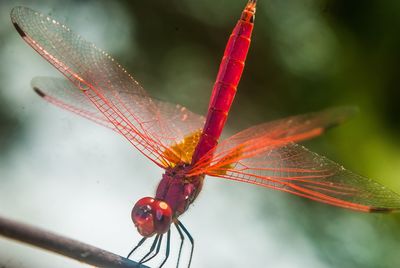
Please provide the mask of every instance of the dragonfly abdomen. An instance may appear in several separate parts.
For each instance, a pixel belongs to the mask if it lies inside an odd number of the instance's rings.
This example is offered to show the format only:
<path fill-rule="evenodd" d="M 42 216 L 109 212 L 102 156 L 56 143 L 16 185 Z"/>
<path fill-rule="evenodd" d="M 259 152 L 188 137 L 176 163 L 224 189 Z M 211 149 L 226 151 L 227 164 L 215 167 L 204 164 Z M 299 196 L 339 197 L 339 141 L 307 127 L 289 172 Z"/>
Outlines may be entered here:
<path fill-rule="evenodd" d="M 192 164 L 194 164 L 202 157 L 217 145 L 220 136 L 224 126 L 232 103 L 244 68 L 245 62 L 250 45 L 255 11 L 255 1 L 250 1 L 242 13 L 241 18 L 236 25 L 231 34 L 225 49 L 211 97 L 206 121 L 198 144 L 192 158 Z"/>

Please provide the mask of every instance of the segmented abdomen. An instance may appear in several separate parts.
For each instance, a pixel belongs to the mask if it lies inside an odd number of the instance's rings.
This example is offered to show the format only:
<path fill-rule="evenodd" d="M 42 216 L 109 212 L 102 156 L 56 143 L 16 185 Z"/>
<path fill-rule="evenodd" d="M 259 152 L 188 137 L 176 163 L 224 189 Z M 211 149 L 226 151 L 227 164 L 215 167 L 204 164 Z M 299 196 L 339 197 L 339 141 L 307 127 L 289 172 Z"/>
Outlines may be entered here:
<path fill-rule="evenodd" d="M 216 146 L 227 118 L 229 110 L 233 101 L 244 67 L 247 54 L 250 44 L 253 27 L 253 23 L 249 16 L 246 16 L 247 20 L 244 20 L 242 14 L 242 19 L 239 20 L 232 33 L 228 41 L 219 69 L 216 81 L 214 85 L 210 101 L 206 122 L 198 144 L 192 158 L 192 164 L 194 164 L 209 151 Z M 245 10 L 244 12 L 249 12 Z"/>

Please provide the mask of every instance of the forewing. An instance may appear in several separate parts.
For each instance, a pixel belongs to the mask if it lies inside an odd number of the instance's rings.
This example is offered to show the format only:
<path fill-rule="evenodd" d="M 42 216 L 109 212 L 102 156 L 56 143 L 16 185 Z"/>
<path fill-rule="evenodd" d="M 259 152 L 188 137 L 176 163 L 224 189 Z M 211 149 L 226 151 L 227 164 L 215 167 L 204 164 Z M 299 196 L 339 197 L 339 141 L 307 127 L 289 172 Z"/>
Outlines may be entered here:
<path fill-rule="evenodd" d="M 82 38 L 63 25 L 52 19 L 25 7 L 15 7 L 11 13 L 11 19 L 20 35 L 30 45 L 43 57 L 61 72 L 79 89 L 112 125 L 106 123 L 124 136 L 138 149 L 145 155 L 159 165 L 163 166 L 171 160 L 166 158 L 164 151 L 172 145 L 181 141 L 187 133 L 195 132 L 203 126 L 204 118 L 192 113 L 183 107 L 166 103 L 151 99 L 137 82 L 117 63 L 110 56 Z"/>
<path fill-rule="evenodd" d="M 310 151 L 300 145 L 290 143 L 281 147 L 272 149 L 250 158 L 240 160 L 236 163 L 222 172 L 219 170 L 210 170 L 210 175 L 238 181 L 246 182 L 287 192 L 314 200 L 332 205 L 368 212 L 386 212 L 400 210 L 400 196 L 378 183 L 372 180 L 353 173 L 347 170 L 341 166 L 328 159 Z"/>
<path fill-rule="evenodd" d="M 31 81 L 31 85 L 35 92 L 41 97 L 52 104 L 79 115 L 118 132 L 114 125 L 101 113 L 85 94 L 82 94 L 81 90 L 80 90 L 68 80 L 62 78 L 42 77 L 36 77 Z"/>

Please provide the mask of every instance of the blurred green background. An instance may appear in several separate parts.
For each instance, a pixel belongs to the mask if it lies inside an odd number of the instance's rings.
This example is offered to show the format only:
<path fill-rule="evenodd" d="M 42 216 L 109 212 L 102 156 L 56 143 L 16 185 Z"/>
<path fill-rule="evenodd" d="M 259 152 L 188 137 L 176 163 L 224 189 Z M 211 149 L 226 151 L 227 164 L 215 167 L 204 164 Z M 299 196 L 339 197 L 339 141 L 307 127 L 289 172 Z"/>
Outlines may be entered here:
<path fill-rule="evenodd" d="M 1 1 L 0 7 L 0 214 L 51 229 L 124 255 L 139 238 L 130 224 L 129 213 L 133 202 L 143 195 L 151 195 L 161 173 L 121 139 L 95 125 L 48 105 L 35 96 L 28 86 L 34 75 L 59 75 L 22 41 L 10 23 L 9 12 L 14 5 L 25 5 L 56 18 L 112 55 L 156 98 L 182 104 L 197 113 L 204 114 L 226 41 L 245 4 L 245 0 L 103 1 L 58 1 Z M 350 170 L 375 179 L 400 194 L 400 94 L 398 88 L 400 81 L 400 1 L 288 0 L 259 0 L 252 43 L 242 80 L 225 131 L 228 135 L 254 124 L 291 115 L 342 105 L 356 105 L 361 111 L 355 118 L 324 136 L 306 143 L 307 147 L 340 163 Z M 199 199 L 183 220 L 196 239 L 195 267 L 400 267 L 400 215 L 364 214 L 332 207 L 267 189 L 209 178 Z M 70 267 L 77 264 L 0 238 L 0 267 Z"/>

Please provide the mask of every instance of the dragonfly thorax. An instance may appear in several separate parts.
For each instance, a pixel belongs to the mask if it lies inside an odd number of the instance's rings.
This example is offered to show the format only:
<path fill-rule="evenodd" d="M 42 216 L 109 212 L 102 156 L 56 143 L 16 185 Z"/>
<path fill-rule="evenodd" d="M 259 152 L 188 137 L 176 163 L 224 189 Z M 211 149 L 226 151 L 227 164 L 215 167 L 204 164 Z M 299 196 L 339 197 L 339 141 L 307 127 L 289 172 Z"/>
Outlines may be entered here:
<path fill-rule="evenodd" d="M 188 176 L 187 171 L 191 167 L 183 163 L 173 167 L 167 168 L 165 173 L 163 174 L 162 179 L 159 184 L 156 191 L 156 196 L 155 196 L 157 200 L 164 200 L 170 207 L 172 211 L 173 215 L 173 219 L 177 218 L 187 210 L 189 206 L 195 199 L 198 195 L 201 190 L 203 182 L 204 175 Z"/>
<path fill-rule="evenodd" d="M 145 237 L 149 237 L 155 234 L 162 234 L 166 233 L 169 229 L 172 221 L 172 211 L 170 207 L 166 202 L 150 197 L 145 197 L 139 200 L 138 200 L 132 210 L 131 216 L 134 223 L 138 231 L 141 235 Z"/>

